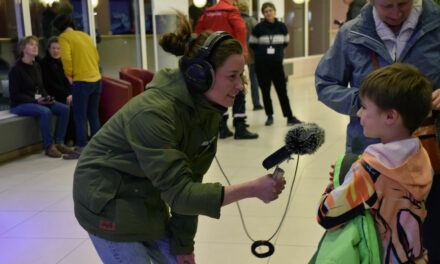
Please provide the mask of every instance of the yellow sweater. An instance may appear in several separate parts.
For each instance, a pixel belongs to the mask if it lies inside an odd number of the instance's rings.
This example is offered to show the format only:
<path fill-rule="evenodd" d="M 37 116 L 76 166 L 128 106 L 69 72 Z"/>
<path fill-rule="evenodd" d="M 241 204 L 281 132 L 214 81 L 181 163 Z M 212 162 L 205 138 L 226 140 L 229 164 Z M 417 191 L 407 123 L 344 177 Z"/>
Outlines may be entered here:
<path fill-rule="evenodd" d="M 63 32 L 59 37 L 59 42 L 61 50 L 61 58 L 65 74 L 72 77 L 73 82 L 74 81 L 95 82 L 101 79 L 101 76 L 98 65 L 99 61 L 99 56 L 92 38 L 87 34 L 81 31 L 72 30 Z"/>

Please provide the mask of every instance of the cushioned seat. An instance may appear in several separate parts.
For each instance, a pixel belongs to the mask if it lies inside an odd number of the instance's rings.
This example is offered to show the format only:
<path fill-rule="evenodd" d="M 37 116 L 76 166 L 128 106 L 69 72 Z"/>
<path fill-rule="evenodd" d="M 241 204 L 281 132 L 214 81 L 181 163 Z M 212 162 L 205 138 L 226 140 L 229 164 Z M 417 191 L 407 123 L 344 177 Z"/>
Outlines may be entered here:
<path fill-rule="evenodd" d="M 132 86 L 130 82 L 109 77 L 103 75 L 102 80 L 102 89 L 99 108 L 99 114 L 101 125 L 102 125 L 109 119 L 126 103 L 133 97 L 132 90 Z"/>
<path fill-rule="evenodd" d="M 154 75 L 154 73 L 150 71 L 138 68 L 132 67 L 127 67 L 129 66 L 125 67 L 122 67 L 119 73 L 120 79 L 128 81 L 132 84 L 133 92 L 133 96 L 135 96 L 141 93 L 146 90 L 146 85 L 151 81 Z"/>

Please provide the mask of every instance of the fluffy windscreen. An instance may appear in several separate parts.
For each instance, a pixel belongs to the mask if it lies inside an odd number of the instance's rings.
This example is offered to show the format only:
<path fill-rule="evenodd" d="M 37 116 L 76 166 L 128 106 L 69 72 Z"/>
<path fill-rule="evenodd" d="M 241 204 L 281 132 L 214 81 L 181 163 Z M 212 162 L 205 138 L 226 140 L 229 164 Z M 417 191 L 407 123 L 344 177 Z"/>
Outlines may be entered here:
<path fill-rule="evenodd" d="M 325 141 L 325 134 L 324 130 L 314 123 L 301 123 L 293 126 L 291 130 L 287 133 L 285 138 L 286 148 L 292 153 L 301 155 L 314 153 Z"/>

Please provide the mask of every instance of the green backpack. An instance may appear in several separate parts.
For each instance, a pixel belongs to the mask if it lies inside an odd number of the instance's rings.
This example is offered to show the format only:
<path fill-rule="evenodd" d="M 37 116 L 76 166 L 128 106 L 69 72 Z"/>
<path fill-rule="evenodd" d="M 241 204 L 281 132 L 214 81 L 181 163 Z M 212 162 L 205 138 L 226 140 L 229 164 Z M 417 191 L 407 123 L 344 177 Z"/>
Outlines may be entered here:
<path fill-rule="evenodd" d="M 335 263 L 342 264 L 352 264 L 356 263 L 369 264 L 377 264 L 381 263 L 381 243 L 377 234 L 373 218 L 367 209 L 362 214 L 349 221 L 339 228 L 333 231 L 326 231 L 320 241 L 317 250 L 308 264 L 331 264 Z M 343 154 L 339 156 L 335 165 L 334 176 L 334 187 L 336 188 L 342 184 L 345 176 L 353 163 L 361 157 L 354 154 Z"/>

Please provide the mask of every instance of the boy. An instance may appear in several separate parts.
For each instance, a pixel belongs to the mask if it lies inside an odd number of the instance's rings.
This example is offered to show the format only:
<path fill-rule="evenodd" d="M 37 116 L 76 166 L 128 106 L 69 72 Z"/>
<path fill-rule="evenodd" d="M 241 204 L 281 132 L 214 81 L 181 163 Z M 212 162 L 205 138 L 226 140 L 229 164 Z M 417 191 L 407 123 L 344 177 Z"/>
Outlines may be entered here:
<path fill-rule="evenodd" d="M 412 133 L 430 113 L 432 88 L 431 82 L 413 66 L 406 64 L 396 63 L 377 70 L 367 76 L 363 81 L 359 91 L 362 105 L 357 114 L 360 119 L 364 135 L 368 137 L 381 139 L 381 143 L 368 146 L 360 159 L 353 164 L 339 187 L 334 188 L 332 181 L 321 198 L 318 214 L 318 221 L 324 228 L 333 230 L 338 228 L 364 211 L 368 209 L 373 217 L 379 237 L 382 242 L 382 263 L 413 263 L 423 255 L 422 234 L 421 235 L 422 224 L 426 216 L 425 199 L 429 191 L 432 180 L 432 170 L 428 155 L 418 139 L 410 137 Z"/>

